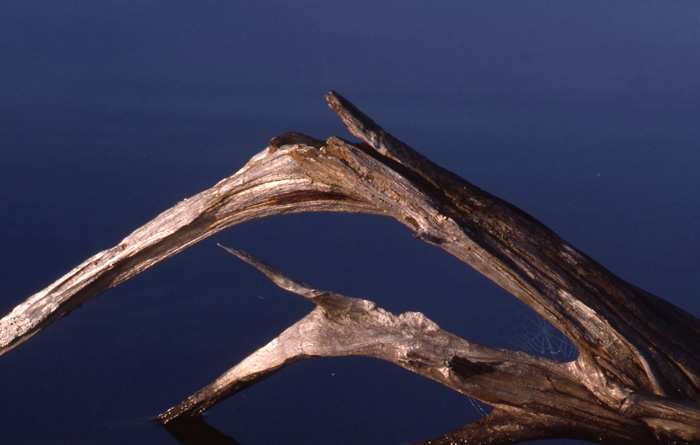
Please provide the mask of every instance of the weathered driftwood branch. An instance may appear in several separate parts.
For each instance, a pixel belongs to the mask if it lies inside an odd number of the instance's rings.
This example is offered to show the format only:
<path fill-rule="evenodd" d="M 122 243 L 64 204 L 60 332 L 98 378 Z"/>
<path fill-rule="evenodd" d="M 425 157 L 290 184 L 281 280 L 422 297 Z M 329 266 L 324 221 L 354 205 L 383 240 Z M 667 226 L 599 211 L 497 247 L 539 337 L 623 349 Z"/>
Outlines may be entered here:
<path fill-rule="evenodd" d="M 525 302 L 568 336 L 581 352 L 577 361 L 564 364 L 473 344 L 446 333 L 420 315 L 392 316 L 366 302 L 310 289 L 242 254 L 250 262 L 263 269 L 277 283 L 318 303 L 317 309 L 204 390 L 163 415 L 162 420 L 201 413 L 205 408 L 291 362 L 312 355 L 368 355 L 386 359 L 475 397 L 496 407 L 488 417 L 442 439 L 479 443 L 503 443 L 539 437 L 574 437 L 607 442 L 700 441 L 700 321 L 673 305 L 624 282 L 525 213 L 434 164 L 387 133 L 341 96 L 331 92 L 327 99 L 352 132 L 365 142 L 353 144 L 333 137 L 324 142 L 294 133 L 282 134 L 237 173 L 158 216 L 112 249 L 99 253 L 0 320 L 0 353 L 9 350 L 93 297 L 200 240 L 232 225 L 271 215 L 307 211 L 337 211 L 382 214 L 396 218 L 423 240 L 445 249 Z M 292 353 L 279 349 L 281 342 L 302 348 Z M 313 336 L 314 342 L 300 342 L 301 334 Z"/>
<path fill-rule="evenodd" d="M 616 410 L 600 405 L 597 399 L 581 384 L 573 363 L 563 363 L 514 351 L 494 348 L 470 342 L 444 331 L 421 313 L 411 312 L 396 316 L 378 307 L 372 302 L 314 289 L 289 277 L 246 253 L 226 248 L 233 254 L 257 268 L 281 288 L 304 297 L 318 305 L 316 309 L 212 383 L 157 418 L 164 423 L 184 416 L 196 417 L 214 404 L 298 361 L 309 358 L 358 355 L 382 359 L 439 382 L 453 389 L 490 402 L 496 409 L 481 423 L 502 423 L 499 440 L 516 438 L 520 440 L 542 438 L 544 430 L 551 437 L 572 437 L 596 439 L 595 431 L 602 427 L 608 431 L 608 437 L 620 442 L 644 439 L 645 434 L 636 421 L 624 417 Z M 471 428 L 465 438 L 483 443 L 488 438 L 494 439 L 493 432 L 482 428 Z M 547 414 L 562 411 L 577 412 L 576 420 Z M 532 415 L 522 406 L 538 405 L 538 415 Z M 450 440 L 463 433 L 454 432 Z"/>
<path fill-rule="evenodd" d="M 271 147 L 254 157 L 236 174 L 219 182 L 213 187 L 181 202 L 135 231 L 116 246 L 93 256 L 53 283 L 18 306 L 0 321 L 0 355 L 4 354 L 92 298 L 140 273 L 151 266 L 222 230 L 237 224 L 274 215 L 307 211 L 327 211 L 373 213 L 378 211 L 354 195 L 341 193 L 332 176 L 326 181 L 319 181 L 309 176 L 298 158 L 308 155 L 307 162 L 313 162 L 313 157 L 318 155 L 322 142 L 302 135 L 288 134 L 272 141 Z M 301 145 L 287 146 L 285 150 L 276 150 L 275 145 L 293 141 Z"/>

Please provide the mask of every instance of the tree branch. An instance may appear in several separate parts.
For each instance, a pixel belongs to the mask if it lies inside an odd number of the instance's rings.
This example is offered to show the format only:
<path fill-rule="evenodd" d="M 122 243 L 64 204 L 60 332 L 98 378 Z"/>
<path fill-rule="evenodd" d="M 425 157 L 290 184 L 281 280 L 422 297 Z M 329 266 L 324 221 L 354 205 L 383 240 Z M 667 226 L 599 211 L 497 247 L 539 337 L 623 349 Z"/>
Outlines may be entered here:
<path fill-rule="evenodd" d="M 496 445 L 517 443 L 532 440 L 556 438 L 583 438 L 580 436 L 571 436 L 575 431 L 559 418 L 552 418 L 548 416 L 534 416 L 526 412 L 520 412 L 515 415 L 511 412 L 506 412 L 499 410 L 494 410 L 487 416 L 475 422 L 470 423 L 463 427 L 440 437 L 420 442 L 416 445 L 453 445 L 457 444 Z M 595 436 L 588 439 L 595 441 Z"/>
<path fill-rule="evenodd" d="M 287 133 L 272 140 L 268 148 L 251 159 L 241 170 L 201 193 L 178 204 L 131 234 L 115 247 L 99 253 L 17 307 L 0 321 L 0 354 L 5 353 L 92 298 L 166 258 L 219 231 L 240 223 L 279 214 L 312 211 L 359 212 L 391 216 L 414 231 L 417 237 L 456 256 L 533 308 L 572 340 L 581 354 L 575 362 L 564 364 L 478 345 L 445 333 L 419 313 L 394 316 L 374 307 L 373 303 L 318 291 L 286 277 L 239 252 L 240 257 L 257 265 L 282 287 L 316 301 L 318 308 L 279 336 L 291 345 L 301 329 L 312 329 L 317 343 L 298 343 L 298 351 L 283 350 L 271 343 L 240 364 L 237 370 L 171 416 L 195 415 L 214 403 L 296 360 L 318 355 L 357 353 L 385 359 L 496 406 L 498 415 L 547 420 L 548 431 L 563 434 L 562 425 L 582 437 L 592 434 L 600 440 L 627 441 L 642 433 L 660 440 L 700 440 L 700 425 L 694 420 L 700 398 L 700 321 L 673 305 L 622 280 L 565 241 L 529 215 L 438 166 L 392 136 L 344 98 L 332 91 L 326 99 L 361 143 L 352 143 L 333 137 L 324 142 L 298 133 Z M 339 321 L 348 319 L 362 324 L 354 330 Z M 382 339 L 380 346 L 368 338 Z M 397 337 L 399 329 L 408 337 Z"/>
<path fill-rule="evenodd" d="M 547 412 L 567 412 L 566 429 L 570 437 L 591 438 L 603 424 L 618 443 L 639 441 L 642 425 L 600 405 L 594 395 L 572 377 L 571 365 L 519 352 L 490 347 L 465 340 L 443 330 L 421 313 L 409 312 L 396 316 L 378 307 L 371 301 L 357 299 L 315 289 L 288 276 L 247 253 L 224 247 L 229 252 L 255 267 L 281 288 L 302 296 L 316 304 L 317 308 L 263 347 L 186 400 L 158 416 L 158 420 L 165 423 L 184 418 L 196 417 L 215 404 L 297 361 L 313 357 L 364 356 L 382 359 L 443 384 L 455 390 L 475 397 L 497 408 L 485 421 L 470 425 L 465 430 L 475 437 L 490 436 L 497 444 L 508 438 L 545 438 L 562 431 L 551 428 L 562 418 L 543 414 Z M 536 414 L 522 407 L 537 406 Z"/>
<path fill-rule="evenodd" d="M 241 223 L 274 215 L 310 211 L 324 211 L 378 213 L 377 209 L 372 208 L 351 190 L 341 190 L 329 176 L 328 181 L 311 180 L 296 159 L 309 153 L 311 158 L 318 156 L 321 141 L 295 133 L 291 133 L 272 139 L 270 147 L 254 157 L 236 174 L 219 182 L 215 186 L 179 203 L 135 231 L 114 247 L 94 255 L 49 286 L 26 300 L 0 321 L 0 356 L 99 294 L 125 281 L 161 261 L 222 230 Z"/>
<path fill-rule="evenodd" d="M 438 213 L 454 221 L 462 233 L 455 237 L 433 236 L 440 246 L 491 279 L 534 309 L 569 337 L 580 350 L 583 362 L 594 361 L 596 366 L 613 375 L 624 385 L 634 385 L 659 394 L 698 398 L 700 382 L 700 336 L 696 335 L 688 340 L 688 331 L 700 334 L 700 322 L 694 317 L 656 297 L 628 284 L 576 249 L 534 218 L 513 206 L 483 191 L 457 176 L 431 162 L 385 131 L 348 101 L 337 94 L 329 93 L 328 100 L 353 134 L 361 138 L 379 153 L 384 153 L 411 171 L 405 176 L 432 194 L 432 203 Z M 620 403 L 619 395 L 607 394 L 609 404 Z M 591 382 L 590 388 L 598 387 L 600 382 Z"/>

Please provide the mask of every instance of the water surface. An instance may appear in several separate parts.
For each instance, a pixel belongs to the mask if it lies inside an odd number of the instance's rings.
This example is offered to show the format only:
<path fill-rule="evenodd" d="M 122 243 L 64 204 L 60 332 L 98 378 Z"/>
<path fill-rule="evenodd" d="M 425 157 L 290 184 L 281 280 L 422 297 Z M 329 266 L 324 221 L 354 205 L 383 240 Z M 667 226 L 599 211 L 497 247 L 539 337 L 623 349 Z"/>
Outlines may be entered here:
<path fill-rule="evenodd" d="M 475 184 L 523 208 L 622 277 L 699 316 L 700 254 L 697 222 L 700 218 L 699 37 L 697 4 L 618 3 L 589 9 L 572 3 L 447 2 L 439 6 L 416 1 L 345 6 L 313 2 L 259 2 L 250 5 L 228 2 L 41 2 L 4 4 L 0 24 L 0 155 L 1 309 L 5 313 L 94 253 L 111 246 L 164 209 L 233 173 L 278 134 L 292 129 L 320 137 L 350 137 L 322 99 L 328 88 L 338 90 L 398 137 Z M 0 389 L 5 407 L 0 422 L 3 443 L 177 443 L 149 419 L 199 389 L 312 309 L 309 303 L 275 288 L 255 271 L 214 246 L 217 242 L 249 251 L 295 277 L 318 287 L 369 299 L 394 312 L 421 311 L 448 330 L 475 341 L 506 347 L 520 322 L 533 318 L 519 302 L 445 253 L 419 241 L 397 222 L 372 216 L 314 214 L 273 218 L 233 228 L 192 248 L 99 297 L 0 359 Z M 468 399 L 393 366 L 361 357 L 301 362 L 209 411 L 206 422 L 242 443 L 407 443 L 456 429 L 480 415 Z"/>

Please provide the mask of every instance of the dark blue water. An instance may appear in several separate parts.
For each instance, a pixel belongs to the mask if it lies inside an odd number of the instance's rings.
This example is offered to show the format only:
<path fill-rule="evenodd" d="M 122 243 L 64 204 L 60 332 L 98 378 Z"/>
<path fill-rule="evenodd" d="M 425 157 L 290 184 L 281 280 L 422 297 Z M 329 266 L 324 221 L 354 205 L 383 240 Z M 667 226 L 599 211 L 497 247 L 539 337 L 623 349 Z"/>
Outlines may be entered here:
<path fill-rule="evenodd" d="M 232 174 L 279 133 L 293 129 L 319 137 L 349 136 L 322 99 L 327 89 L 336 89 L 410 145 L 479 186 L 523 208 L 621 276 L 699 316 L 700 125 L 700 6 L 691 2 L 669 4 L 637 2 L 581 6 L 572 3 L 458 2 L 356 2 L 352 7 L 316 2 L 118 2 L 34 2 L 3 2 L 0 26 L 0 307 L 3 314 L 93 254 L 111 246 L 164 209 Z M 539 325 L 516 300 L 445 253 L 415 239 L 399 223 L 377 217 L 349 215 L 295 215 L 256 222 L 233 228 L 192 248 L 99 297 L 0 359 L 1 442 L 38 444 L 177 443 L 149 419 L 199 389 L 312 309 L 298 297 L 279 291 L 256 272 L 216 247 L 216 242 L 247 250 L 313 286 L 374 300 L 391 311 L 420 310 L 448 330 L 478 342 L 511 347 L 519 334 L 526 350 Z M 478 418 L 479 413 L 466 398 L 388 364 L 358 357 L 301 362 L 212 409 L 205 418 L 210 425 L 244 443 L 404 443 L 436 436 Z"/>

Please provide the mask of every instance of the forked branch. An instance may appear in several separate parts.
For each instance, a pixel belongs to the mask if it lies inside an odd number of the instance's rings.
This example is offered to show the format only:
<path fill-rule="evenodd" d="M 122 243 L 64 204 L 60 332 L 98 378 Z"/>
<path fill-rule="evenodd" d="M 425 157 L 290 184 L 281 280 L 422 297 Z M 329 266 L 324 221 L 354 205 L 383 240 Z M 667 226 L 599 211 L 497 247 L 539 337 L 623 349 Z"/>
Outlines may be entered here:
<path fill-rule="evenodd" d="M 638 441 L 645 437 L 638 421 L 626 418 L 610 408 L 600 406 L 597 399 L 576 378 L 572 365 L 513 351 L 489 347 L 465 340 L 447 332 L 420 313 L 408 312 L 397 316 L 377 307 L 375 303 L 315 289 L 287 276 L 265 263 L 244 252 L 226 248 L 229 252 L 255 267 L 281 288 L 302 296 L 318 305 L 313 311 L 214 381 L 181 403 L 157 417 L 163 423 L 188 417 L 196 417 L 216 403 L 300 360 L 316 357 L 363 356 L 385 360 L 443 384 L 455 390 L 478 398 L 494 406 L 495 410 L 481 421 L 445 437 L 454 439 L 459 435 L 468 440 L 489 438 L 492 444 L 553 436 L 595 439 L 597 430 L 603 426 L 618 443 Z M 568 419 L 544 413 L 568 411 Z M 538 406 L 537 415 L 522 406 Z"/>
<path fill-rule="evenodd" d="M 392 136 L 337 93 L 330 92 L 326 99 L 354 134 L 364 142 L 352 143 L 333 137 L 325 142 L 292 132 L 273 139 L 268 148 L 250 160 L 240 171 L 205 191 L 176 205 L 124 239 L 119 245 L 94 256 L 16 308 L 0 321 L 0 354 L 8 351 L 93 297 L 208 236 L 239 223 L 278 214 L 308 211 L 360 212 L 390 216 L 412 229 L 416 236 L 451 253 L 533 308 L 572 340 L 581 354 L 575 362 L 564 364 L 478 345 L 447 334 L 421 315 L 392 316 L 364 300 L 355 300 L 311 289 L 242 254 L 238 255 L 264 270 L 278 285 L 316 301 L 317 309 L 179 408 L 164 415 L 163 420 L 200 413 L 213 403 L 296 360 L 315 355 L 362 354 L 389 360 L 497 407 L 489 417 L 449 436 L 466 440 L 481 431 L 510 431 L 510 441 L 525 439 L 515 433 L 517 423 L 531 425 L 523 431 L 538 431 L 539 437 L 570 436 L 602 441 L 700 441 L 700 321 L 675 306 L 623 281 L 525 213 L 438 166 Z M 317 339 L 290 355 L 278 349 L 280 340 L 293 345 L 300 329 Z M 361 324 L 356 332 L 342 324 L 346 316 Z"/>

